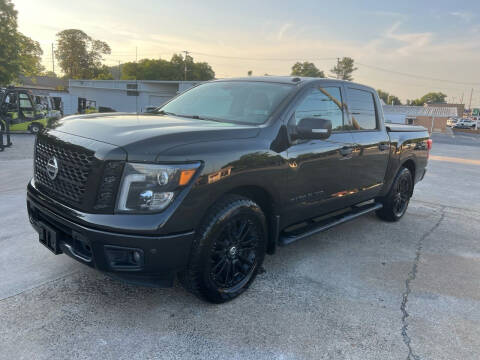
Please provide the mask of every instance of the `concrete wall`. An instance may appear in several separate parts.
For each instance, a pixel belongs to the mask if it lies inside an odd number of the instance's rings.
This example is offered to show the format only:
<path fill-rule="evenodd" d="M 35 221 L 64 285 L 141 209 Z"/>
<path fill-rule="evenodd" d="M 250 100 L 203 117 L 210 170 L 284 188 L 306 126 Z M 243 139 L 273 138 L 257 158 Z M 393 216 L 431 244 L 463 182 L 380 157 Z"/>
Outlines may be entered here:
<path fill-rule="evenodd" d="M 446 130 L 448 117 L 436 117 L 434 118 L 433 119 L 433 131 L 438 132 L 443 132 Z M 423 116 L 419 116 L 415 119 L 414 124 L 417 125 L 423 126 L 428 129 L 429 132 L 432 132 L 432 117 Z"/>

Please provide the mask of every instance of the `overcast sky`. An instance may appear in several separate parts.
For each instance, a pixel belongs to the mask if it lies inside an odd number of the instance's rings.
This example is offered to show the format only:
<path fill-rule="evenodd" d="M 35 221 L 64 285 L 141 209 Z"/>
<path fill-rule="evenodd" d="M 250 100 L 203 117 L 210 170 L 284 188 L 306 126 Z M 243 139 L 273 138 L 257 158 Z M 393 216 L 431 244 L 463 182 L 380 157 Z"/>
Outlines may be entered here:
<path fill-rule="evenodd" d="M 463 92 L 468 106 L 470 91 L 474 87 L 473 105 L 480 105 L 480 0 L 458 1 L 387 1 L 346 0 L 338 1 L 305 0 L 287 1 L 243 0 L 239 1 L 121 0 L 72 1 L 50 0 L 14 0 L 19 16 L 19 30 L 40 43 L 44 51 L 44 65 L 51 69 L 51 46 L 57 32 L 70 28 L 80 29 L 96 39 L 105 41 L 112 47 L 112 54 L 106 58 L 107 65 L 116 65 L 120 62 L 134 61 L 137 46 L 139 59 L 144 57 L 169 59 L 174 52 L 189 50 L 196 61 L 206 61 L 212 65 L 217 77 L 245 76 L 250 69 L 256 75 L 267 73 L 277 75 L 288 75 L 294 62 L 308 60 L 328 74 L 337 57 L 349 56 L 354 58 L 359 69 L 354 75 L 355 80 L 398 95 L 402 100 L 419 97 L 429 91 L 444 91 L 451 99 L 459 100 Z"/>

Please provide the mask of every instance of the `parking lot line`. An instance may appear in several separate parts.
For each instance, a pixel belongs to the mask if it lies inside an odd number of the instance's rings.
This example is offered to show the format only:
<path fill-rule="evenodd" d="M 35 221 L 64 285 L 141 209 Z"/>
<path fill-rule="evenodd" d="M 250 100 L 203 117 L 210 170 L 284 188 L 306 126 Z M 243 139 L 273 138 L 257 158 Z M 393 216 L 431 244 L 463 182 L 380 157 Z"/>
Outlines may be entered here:
<path fill-rule="evenodd" d="M 466 159 L 462 158 L 452 157 L 440 156 L 430 155 L 429 159 L 431 160 L 438 161 L 442 161 L 456 163 L 474 165 L 479 165 L 480 167 L 480 160 Z"/>

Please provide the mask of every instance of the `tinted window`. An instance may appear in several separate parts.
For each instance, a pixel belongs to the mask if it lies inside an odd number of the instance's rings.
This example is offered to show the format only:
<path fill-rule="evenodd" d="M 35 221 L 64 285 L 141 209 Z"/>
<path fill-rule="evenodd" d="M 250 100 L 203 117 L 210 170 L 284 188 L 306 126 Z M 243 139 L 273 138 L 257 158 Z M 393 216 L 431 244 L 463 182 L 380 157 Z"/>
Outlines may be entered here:
<path fill-rule="evenodd" d="M 336 87 L 321 87 L 311 89 L 304 99 L 301 102 L 298 106 L 295 112 L 295 119 L 296 125 L 303 118 L 309 118 L 316 117 L 329 120 L 332 122 L 332 130 L 343 130 L 343 120 L 342 101 L 340 88 Z"/>
<path fill-rule="evenodd" d="M 157 110 L 159 110 L 183 116 L 196 116 L 207 119 L 219 120 L 223 121 L 256 124 L 260 124 L 264 123 L 280 103 L 294 88 L 294 86 L 287 84 L 247 81 L 223 81 L 219 82 L 213 82 L 200 85 L 184 93 Z"/>
<path fill-rule="evenodd" d="M 348 107 L 352 118 L 351 123 L 352 130 L 372 130 L 377 128 L 376 114 L 374 101 L 374 97 L 372 93 L 367 91 L 349 88 L 347 88 L 348 103 Z"/>

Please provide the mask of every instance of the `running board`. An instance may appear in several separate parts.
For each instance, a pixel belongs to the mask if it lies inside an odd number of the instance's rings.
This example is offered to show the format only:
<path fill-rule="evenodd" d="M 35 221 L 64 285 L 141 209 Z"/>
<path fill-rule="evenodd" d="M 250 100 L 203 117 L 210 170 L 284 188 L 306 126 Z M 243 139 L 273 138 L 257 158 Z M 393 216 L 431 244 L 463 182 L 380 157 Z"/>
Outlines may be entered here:
<path fill-rule="evenodd" d="M 353 206 L 351 211 L 334 216 L 318 222 L 311 222 L 312 225 L 306 226 L 306 230 L 298 234 L 294 234 L 282 233 L 279 238 L 279 245 L 284 246 L 296 241 L 313 235 L 320 232 L 325 231 L 331 228 L 344 223 L 355 219 L 361 216 L 374 211 L 380 209 L 384 206 L 379 203 L 374 203 L 360 206 Z"/>

